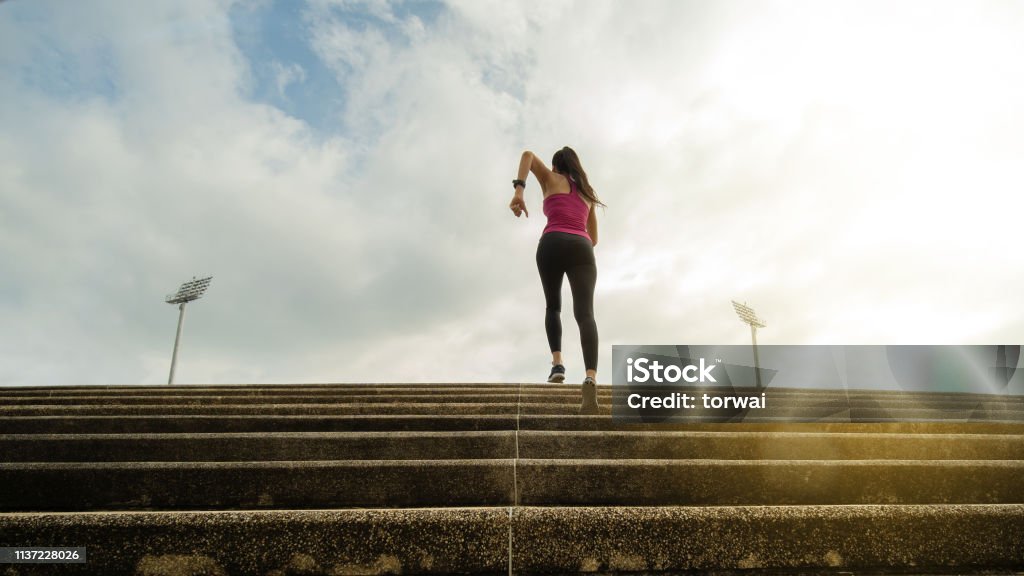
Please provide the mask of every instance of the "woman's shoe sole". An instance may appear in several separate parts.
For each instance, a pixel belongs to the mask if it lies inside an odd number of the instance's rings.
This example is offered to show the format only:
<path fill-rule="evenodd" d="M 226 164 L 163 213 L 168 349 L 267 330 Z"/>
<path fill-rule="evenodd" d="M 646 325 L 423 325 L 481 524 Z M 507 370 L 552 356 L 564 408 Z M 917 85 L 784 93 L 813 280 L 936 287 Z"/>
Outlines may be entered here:
<path fill-rule="evenodd" d="M 596 415 L 599 413 L 596 390 L 596 382 L 587 382 L 585 381 L 582 386 L 582 402 L 578 414 L 583 415 Z"/>
<path fill-rule="evenodd" d="M 557 374 L 550 376 L 548 380 L 548 383 L 560 383 L 564 382 L 565 378 L 565 374 Z"/>

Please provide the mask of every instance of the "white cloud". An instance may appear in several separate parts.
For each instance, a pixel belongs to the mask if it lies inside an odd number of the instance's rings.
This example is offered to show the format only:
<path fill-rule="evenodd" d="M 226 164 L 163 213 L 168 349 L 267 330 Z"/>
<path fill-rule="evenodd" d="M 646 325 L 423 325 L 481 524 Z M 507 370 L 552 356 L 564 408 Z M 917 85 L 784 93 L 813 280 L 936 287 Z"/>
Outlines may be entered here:
<path fill-rule="evenodd" d="M 602 213 L 597 308 L 604 369 L 609 369 L 611 343 L 744 343 L 749 336 L 733 317 L 729 299 L 747 300 L 770 322 L 761 339 L 767 343 L 975 343 L 1020 339 L 1015 287 L 1024 277 L 1013 256 L 1020 199 L 1024 84 L 1019 78 L 1024 16 L 1015 4 L 866 3 L 452 2 L 432 21 L 390 2 L 313 1 L 304 15 L 311 48 L 336 77 L 344 92 L 345 114 L 319 138 L 301 121 L 243 95 L 250 65 L 231 37 L 230 3 L 196 0 L 169 3 L 3 4 L 0 16 L 0 99 L 0 264 L 6 275 L 0 291 L 0 384 L 163 382 L 172 341 L 176 310 L 155 300 L 195 273 L 215 275 L 208 297 L 188 307 L 179 379 L 198 382 L 413 380 L 535 380 L 547 373 L 542 300 L 533 257 L 543 220 L 535 182 L 529 188 L 530 220 L 514 219 L 507 211 L 509 181 L 524 147 L 544 157 L 567 143 L 577 149 L 608 210 Z M 303 91 L 313 71 L 284 58 L 272 64 L 278 94 Z M 567 313 L 564 350 L 579 370 L 578 335 Z"/>
<path fill-rule="evenodd" d="M 286 98 L 286 90 L 291 84 L 304 82 L 306 79 L 306 72 L 304 68 L 297 63 L 285 64 L 275 60 L 271 65 L 274 74 L 276 87 L 280 98 Z"/>

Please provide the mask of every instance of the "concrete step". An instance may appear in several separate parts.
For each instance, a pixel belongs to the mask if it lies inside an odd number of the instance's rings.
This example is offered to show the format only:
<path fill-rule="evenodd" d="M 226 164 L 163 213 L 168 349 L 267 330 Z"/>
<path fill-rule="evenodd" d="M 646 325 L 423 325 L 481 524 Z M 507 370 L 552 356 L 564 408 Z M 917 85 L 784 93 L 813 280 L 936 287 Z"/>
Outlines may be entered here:
<path fill-rule="evenodd" d="M 375 508 L 510 505 L 514 500 L 513 460 L 413 460 L 393 461 L 371 460 L 240 462 L 160 462 L 0 463 L 0 511 L 85 511 L 89 510 L 176 509 L 344 508 L 371 507 Z"/>
<path fill-rule="evenodd" d="M 35 564 L 5 565 L 17 569 L 4 575 L 28 576 L 61 573 L 85 573 L 112 576 L 252 576 L 352 574 L 449 573 L 508 574 L 510 513 L 507 508 L 452 508 L 439 509 L 226 511 L 43 513 L 0 514 L 0 547 L 28 543 L 63 543 L 87 547 L 87 570 L 76 570 L 74 565 Z"/>
<path fill-rule="evenodd" d="M 14 396 L 119 395 L 134 393 L 143 394 L 174 395 L 217 394 L 224 395 L 235 394 L 261 396 L 285 395 L 350 394 L 365 395 L 370 394 L 389 395 L 405 392 L 420 394 L 438 394 L 446 392 L 516 392 L 559 392 L 563 394 L 580 388 L 580 382 L 571 381 L 559 384 L 540 382 L 407 382 L 381 383 L 247 384 L 137 384 L 38 386 L 4 386 L 0 391 L 0 397 Z M 764 390 L 769 393 L 828 397 L 838 395 L 853 397 L 862 396 L 874 398 L 887 397 L 920 397 L 960 399 L 975 398 L 982 400 L 997 398 L 1015 398 L 1010 396 L 978 393 L 940 392 L 921 392 L 917 390 L 900 390 L 853 388 L 814 388 L 769 386 Z M 677 386 L 692 390 L 710 389 L 717 386 Z M 598 385 L 600 389 L 611 390 L 611 384 L 605 382 Z"/>
<path fill-rule="evenodd" d="M 238 433 L 95 434 L 73 435 L 50 434 L 38 435 L 0 435 L 0 452 L 8 462 L 124 462 L 164 461 L 169 462 L 200 461 L 349 460 L 428 460 L 501 459 L 514 457 L 516 440 L 515 431 L 449 432 L 294 432 Z M 993 453 L 1001 450 L 993 445 Z"/>
<path fill-rule="evenodd" d="M 1024 548 L 1024 508 L 1012 506 L 798 506 L 772 507 L 646 507 L 516 508 L 512 518 L 513 572 L 527 574 L 559 572 L 655 573 L 802 574 L 898 573 L 911 574 L 976 573 L 988 571 L 1020 571 Z"/>
<path fill-rule="evenodd" d="M 173 404 L 196 403 L 231 404 L 350 403 L 419 402 L 429 403 L 450 402 L 516 402 L 531 403 L 579 399 L 580 391 L 520 393 L 514 389 L 507 391 L 484 391 L 462 390 L 440 393 L 426 393 L 422 391 L 399 393 L 384 393 L 372 394 L 356 393 L 278 394 L 170 394 L 166 395 L 133 393 L 125 394 L 44 396 L 38 395 L 9 397 L 0 400 L 5 405 L 16 405 L 35 404 L 44 405 L 135 404 Z M 603 397 L 611 397 L 611 393 L 604 393 Z"/>
<path fill-rule="evenodd" d="M 55 406 L 24 406 L 0 408 L 0 416 L 103 415 L 186 415 L 193 414 L 218 415 L 262 414 L 273 415 L 436 415 L 515 415 L 521 409 L 528 408 L 514 403 L 450 403 L 413 403 L 409 404 L 389 403 L 313 404 L 212 405 L 178 404 L 144 405 Z M 578 408 L 578 404 L 544 405 L 548 412 L 570 414 Z"/>
<path fill-rule="evenodd" d="M 0 418 L 11 416 L 88 416 L 92 415 L 121 416 L 164 415 L 290 415 L 313 416 L 344 415 L 508 415 L 574 415 L 579 409 L 579 402 L 569 404 L 465 403 L 367 403 L 333 404 L 205 405 L 199 404 L 48 406 L 29 406 L 0 407 Z M 771 406 L 751 411 L 744 417 L 751 421 L 790 420 L 813 420 L 834 419 L 864 421 L 888 420 L 973 420 L 1007 422 L 1024 422 L 1024 410 L 936 409 L 884 407 L 860 408 L 837 406 Z M 599 413 L 609 415 L 613 412 L 608 403 L 599 406 Z M 700 417 L 713 418 L 714 412 L 709 411 Z"/>
<path fill-rule="evenodd" d="M 590 459 L 835 460 L 1024 460 L 1024 441 L 1020 436 L 1005 434 L 930 434 L 852 433 L 648 431 L 525 431 L 443 432 L 283 432 L 261 433 L 52 434 L 0 435 L 0 451 L 6 462 L 145 462 L 317 460 L 440 460 L 513 458 L 518 451 L 519 458 Z"/>
<path fill-rule="evenodd" d="M 350 416 L 340 415 L 311 417 L 304 415 L 149 415 L 145 416 L 12 416 L 0 418 L 0 434 L 45 433 L 65 434 L 70 433 L 157 433 L 180 432 L 190 433 L 243 432 L 362 431 L 414 431 L 497 430 L 515 430 L 516 416 L 467 415 L 453 416 L 431 415 L 362 415 Z"/>
<path fill-rule="evenodd" d="M 938 434 L 826 432 L 681 431 L 520 431 L 517 436 L 519 458 L 631 459 L 800 460 L 1024 460 L 1024 440 L 1020 435 L 1004 434 Z"/>
<path fill-rule="evenodd" d="M 383 393 L 379 390 L 374 394 L 355 391 L 308 394 L 246 394 L 242 393 L 146 394 L 135 392 L 129 394 L 77 395 L 20 395 L 0 398 L 0 406 L 7 407 L 15 406 L 162 405 L 202 404 L 207 405 L 341 404 L 364 403 L 371 404 L 394 403 L 488 403 L 555 404 L 578 403 L 581 391 L 577 390 L 534 390 L 522 391 L 454 390 L 441 393 L 426 393 L 422 391 Z M 971 398 L 930 397 L 923 395 L 890 397 L 833 395 L 827 396 L 769 391 L 766 396 L 769 400 L 793 406 L 843 406 L 872 407 L 880 405 L 908 408 L 913 407 L 938 409 L 949 408 L 976 408 L 992 410 L 1024 410 L 1024 397 L 1016 396 L 981 399 Z M 598 398 L 610 402 L 613 395 L 610 389 L 601 389 Z"/>
<path fill-rule="evenodd" d="M 61 542 L 87 547 L 88 573 L 112 575 L 209 574 L 235 575 L 433 573 L 527 574 L 624 573 L 829 573 L 888 574 L 1014 573 L 1024 555 L 1024 505 L 875 505 L 867 506 L 700 507 L 550 507 L 354 510 L 321 510 L 46 513 L 0 513 L 0 546 Z M 71 566 L 8 564 L 8 574 L 27 575 L 78 572 Z"/>
<path fill-rule="evenodd" d="M 57 543 L 89 546 L 89 573 L 157 574 L 498 573 L 655 573 L 712 572 L 955 573 L 1024 569 L 1024 397 L 937 393 L 769 389 L 769 409 L 747 423 L 629 423 L 609 417 L 613 388 L 598 388 L 604 414 L 578 417 L 579 384 L 397 384 L 349 384 L 37 387 L 0 390 L 0 512 L 0 544 Z M 5 565 L 4 575 L 52 573 L 54 565 Z M 794 412 L 825 421 L 793 423 Z M 851 415 L 880 421 L 850 423 Z"/>
<path fill-rule="evenodd" d="M 330 413 L 378 413 L 385 414 L 418 413 L 574 413 L 580 405 L 581 395 L 578 389 L 575 393 L 481 395 L 337 396 L 320 395 L 306 398 L 290 396 L 268 397 L 236 396 L 183 397 L 179 396 L 113 397 L 94 397 L 43 399 L 36 397 L 22 397 L 0 400 L 0 416 L 63 414 L 109 414 L 196 413 L 202 410 L 220 413 Z M 901 417 L 919 418 L 932 417 L 979 417 L 1014 420 L 1024 419 L 1024 402 L 996 401 L 958 401 L 922 398 L 904 399 L 858 399 L 836 398 L 821 399 L 777 395 L 767 397 L 767 408 L 757 411 L 768 417 L 793 414 L 815 417 L 825 414 L 849 411 L 860 414 L 897 414 Z M 613 397 L 609 394 L 598 394 L 598 402 L 604 413 L 610 413 Z M 621 396 L 615 402 L 626 403 Z"/>
<path fill-rule="evenodd" d="M 471 397 L 439 398 L 440 402 L 415 401 L 407 402 L 392 398 L 384 402 L 372 402 L 373 397 L 364 400 L 320 402 L 258 402 L 252 399 L 239 403 L 233 403 L 234 399 L 194 398 L 186 401 L 162 402 L 158 399 L 146 398 L 142 401 L 122 403 L 120 399 L 80 404 L 70 403 L 17 403 L 0 405 L 0 416 L 159 414 L 460 414 L 574 414 L 580 404 L 580 396 L 565 396 L 537 397 L 520 403 L 515 397 L 480 401 Z M 769 400 L 768 407 L 756 411 L 764 417 L 796 416 L 812 418 L 847 411 L 860 415 L 885 414 L 920 419 L 964 418 L 968 417 L 1005 420 L 1024 420 L 1024 405 L 994 404 L 961 405 L 950 403 L 919 404 L 904 402 L 887 404 L 852 402 L 780 402 Z M 602 413 L 612 414 L 611 399 L 598 398 Z"/>
<path fill-rule="evenodd" d="M 273 432 L 390 431 L 463 431 L 486 430 L 575 430 L 586 431 L 619 430 L 625 431 L 658 430 L 753 431 L 933 433 L 1024 434 L 1024 422 L 970 422 L 948 421 L 903 422 L 899 421 L 853 422 L 841 417 L 819 422 L 794 422 L 789 419 L 730 423 L 715 422 L 641 423 L 621 422 L 607 415 L 587 416 L 565 415 L 527 415 L 332 415 L 311 417 L 307 415 L 211 415 L 79 416 L 7 416 L 0 419 L 0 434 L 101 434 Z"/>
<path fill-rule="evenodd" d="M 528 505 L 720 505 L 857 504 L 931 503 L 938 504 L 973 503 L 1024 503 L 1024 461 L 926 460 L 577 460 L 518 459 L 517 464 L 519 502 Z"/>
<path fill-rule="evenodd" d="M 120 462 L 0 463 L 0 511 L 44 511 L 160 509 L 217 509 L 477 506 L 522 504 L 527 505 L 712 505 L 1024 503 L 1024 460 L 611 460 L 527 459 L 499 460 L 375 460 L 236 462 Z"/>

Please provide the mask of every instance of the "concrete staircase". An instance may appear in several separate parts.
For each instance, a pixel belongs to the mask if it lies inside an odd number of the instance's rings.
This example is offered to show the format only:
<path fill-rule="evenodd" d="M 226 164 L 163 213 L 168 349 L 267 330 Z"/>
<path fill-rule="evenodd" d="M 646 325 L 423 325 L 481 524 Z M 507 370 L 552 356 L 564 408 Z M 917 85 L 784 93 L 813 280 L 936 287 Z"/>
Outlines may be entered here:
<path fill-rule="evenodd" d="M 171 575 L 199 574 L 560 573 L 601 572 L 626 573 L 1024 573 L 1024 396 L 771 390 L 774 406 L 787 406 L 788 414 L 767 412 L 745 423 L 626 424 L 610 418 L 611 387 L 599 387 L 600 415 L 579 417 L 580 386 L 532 384 L 23 387 L 0 390 L 0 546 L 85 546 L 88 564 L 0 564 L 0 575 L 69 573 Z M 787 422 L 795 405 L 821 422 Z M 849 414 L 878 422 L 850 423 Z"/>

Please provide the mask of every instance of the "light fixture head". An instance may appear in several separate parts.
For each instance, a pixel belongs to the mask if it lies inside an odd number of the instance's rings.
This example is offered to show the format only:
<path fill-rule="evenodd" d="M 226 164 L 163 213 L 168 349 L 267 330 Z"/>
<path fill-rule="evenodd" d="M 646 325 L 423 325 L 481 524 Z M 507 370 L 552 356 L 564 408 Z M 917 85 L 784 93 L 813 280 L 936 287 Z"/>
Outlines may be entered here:
<path fill-rule="evenodd" d="M 188 302 L 199 299 L 204 293 L 212 280 L 212 276 L 199 279 L 194 278 L 182 284 L 176 293 L 167 296 L 165 301 L 170 304 L 176 304 Z"/>
<path fill-rule="evenodd" d="M 741 304 L 735 301 L 731 301 L 734 309 L 741 320 L 745 323 L 758 328 L 762 328 L 766 326 L 765 322 L 757 317 L 757 316 L 753 309 L 745 304 Z"/>

